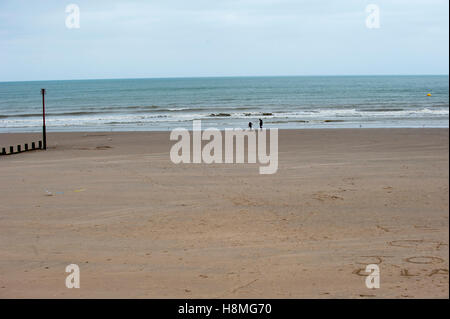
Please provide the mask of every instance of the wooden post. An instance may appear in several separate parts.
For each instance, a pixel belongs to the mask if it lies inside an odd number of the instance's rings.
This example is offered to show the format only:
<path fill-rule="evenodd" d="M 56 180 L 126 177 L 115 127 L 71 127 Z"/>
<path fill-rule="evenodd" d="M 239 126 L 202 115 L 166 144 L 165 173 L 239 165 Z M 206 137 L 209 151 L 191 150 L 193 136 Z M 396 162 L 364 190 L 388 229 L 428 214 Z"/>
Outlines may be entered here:
<path fill-rule="evenodd" d="M 17 152 L 20 153 L 21 151 L 21 145 L 17 145 Z"/>
<path fill-rule="evenodd" d="M 12 146 L 10 146 L 10 154 L 13 154 L 14 152 L 14 147 Z"/>
<path fill-rule="evenodd" d="M 28 144 L 26 144 L 28 143 L 24 144 L 25 151 L 28 151 Z"/>
<path fill-rule="evenodd" d="M 35 142 L 32 142 L 32 148 L 34 151 L 35 147 Z"/>
<path fill-rule="evenodd" d="M 42 88 L 44 89 L 41 89 L 42 98 L 43 112 L 43 149 L 46 150 L 46 132 L 45 115 L 45 97 L 46 89 Z"/>
<path fill-rule="evenodd" d="M 6 155 L 6 148 L 2 148 L 2 154 L 5 155 Z"/>
<path fill-rule="evenodd" d="M 39 149 L 42 149 L 42 141 L 40 141 L 38 142 L 39 146 Z"/>

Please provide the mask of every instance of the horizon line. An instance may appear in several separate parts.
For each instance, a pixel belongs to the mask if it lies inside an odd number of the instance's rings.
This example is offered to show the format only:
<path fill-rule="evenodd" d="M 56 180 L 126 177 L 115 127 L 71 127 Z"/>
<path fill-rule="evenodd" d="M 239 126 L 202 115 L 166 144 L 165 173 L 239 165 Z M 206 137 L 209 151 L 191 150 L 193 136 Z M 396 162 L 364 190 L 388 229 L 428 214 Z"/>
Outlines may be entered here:
<path fill-rule="evenodd" d="M 129 80 L 162 79 L 190 79 L 223 78 L 246 78 L 269 77 L 350 77 L 354 76 L 355 77 L 359 76 L 363 77 L 378 76 L 449 76 L 448 72 L 447 74 L 328 74 L 306 75 L 234 75 L 200 76 L 177 76 L 143 77 L 131 77 L 91 78 L 58 79 L 44 80 L 0 80 L 0 83 L 30 82 L 43 82 L 66 81 L 86 81 L 109 80 Z"/>

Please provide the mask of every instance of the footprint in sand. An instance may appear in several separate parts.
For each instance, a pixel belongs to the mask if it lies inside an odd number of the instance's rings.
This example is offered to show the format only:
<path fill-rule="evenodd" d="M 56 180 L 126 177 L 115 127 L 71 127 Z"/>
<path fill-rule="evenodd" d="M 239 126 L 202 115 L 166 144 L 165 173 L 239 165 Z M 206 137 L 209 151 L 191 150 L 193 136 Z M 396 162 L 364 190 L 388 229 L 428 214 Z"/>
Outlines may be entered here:
<path fill-rule="evenodd" d="M 105 146 L 101 145 L 103 146 L 98 146 L 94 149 L 99 150 L 103 150 L 110 149 L 113 147 L 109 146 Z"/>
<path fill-rule="evenodd" d="M 390 232 L 390 230 L 385 227 L 379 226 L 381 225 L 376 225 L 377 228 L 382 230 L 386 232 Z"/>
<path fill-rule="evenodd" d="M 385 189 L 387 193 L 392 193 L 393 187 L 389 186 L 383 187 L 384 191 Z"/>
<path fill-rule="evenodd" d="M 113 147 L 104 145 L 99 145 L 94 148 L 84 147 L 74 147 L 71 149 L 76 150 L 103 150 L 110 149 Z"/>
<path fill-rule="evenodd" d="M 322 202 L 326 200 L 343 200 L 345 199 L 341 197 L 336 195 L 331 195 L 320 192 L 313 194 L 313 198 L 317 200 L 322 201 Z"/>
<path fill-rule="evenodd" d="M 422 225 L 414 225 L 414 228 L 422 230 L 431 231 L 438 231 L 438 229 L 429 227 L 430 226 Z"/>
<path fill-rule="evenodd" d="M 83 137 L 100 137 L 107 136 L 106 134 L 84 134 Z"/>

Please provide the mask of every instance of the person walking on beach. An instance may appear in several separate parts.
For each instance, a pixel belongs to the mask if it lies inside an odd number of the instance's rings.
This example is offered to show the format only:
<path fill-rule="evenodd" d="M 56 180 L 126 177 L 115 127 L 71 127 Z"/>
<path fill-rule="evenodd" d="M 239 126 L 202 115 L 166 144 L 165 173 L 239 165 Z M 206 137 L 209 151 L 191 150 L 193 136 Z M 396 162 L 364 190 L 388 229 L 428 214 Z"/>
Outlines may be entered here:
<path fill-rule="evenodd" d="M 262 119 L 259 119 L 259 126 L 261 130 L 263 127 L 263 123 Z"/>
<path fill-rule="evenodd" d="M 248 125 L 249 129 L 252 130 L 252 122 L 249 122 Z"/>

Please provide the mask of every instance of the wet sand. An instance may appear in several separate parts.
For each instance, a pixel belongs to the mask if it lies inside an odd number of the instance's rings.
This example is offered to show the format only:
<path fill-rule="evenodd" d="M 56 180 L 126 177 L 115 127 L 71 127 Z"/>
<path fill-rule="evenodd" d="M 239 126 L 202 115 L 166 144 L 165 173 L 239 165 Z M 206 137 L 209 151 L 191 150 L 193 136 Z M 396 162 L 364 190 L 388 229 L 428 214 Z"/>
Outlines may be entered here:
<path fill-rule="evenodd" d="M 279 132 L 279 168 L 275 175 L 258 174 L 259 164 L 173 164 L 169 159 L 170 142 L 168 132 L 84 133 L 49 133 L 47 150 L 0 157 L 0 298 L 358 298 L 448 298 L 449 224 L 448 178 L 449 152 L 448 129 L 339 129 L 335 130 L 287 130 Z M 0 134 L 0 147 L 39 140 L 39 134 Z M 81 272 L 81 289 L 67 289 L 65 285 L 67 264 L 78 264 Z M 367 289 L 365 267 L 369 264 L 379 264 L 382 286 L 378 289 Z"/>

